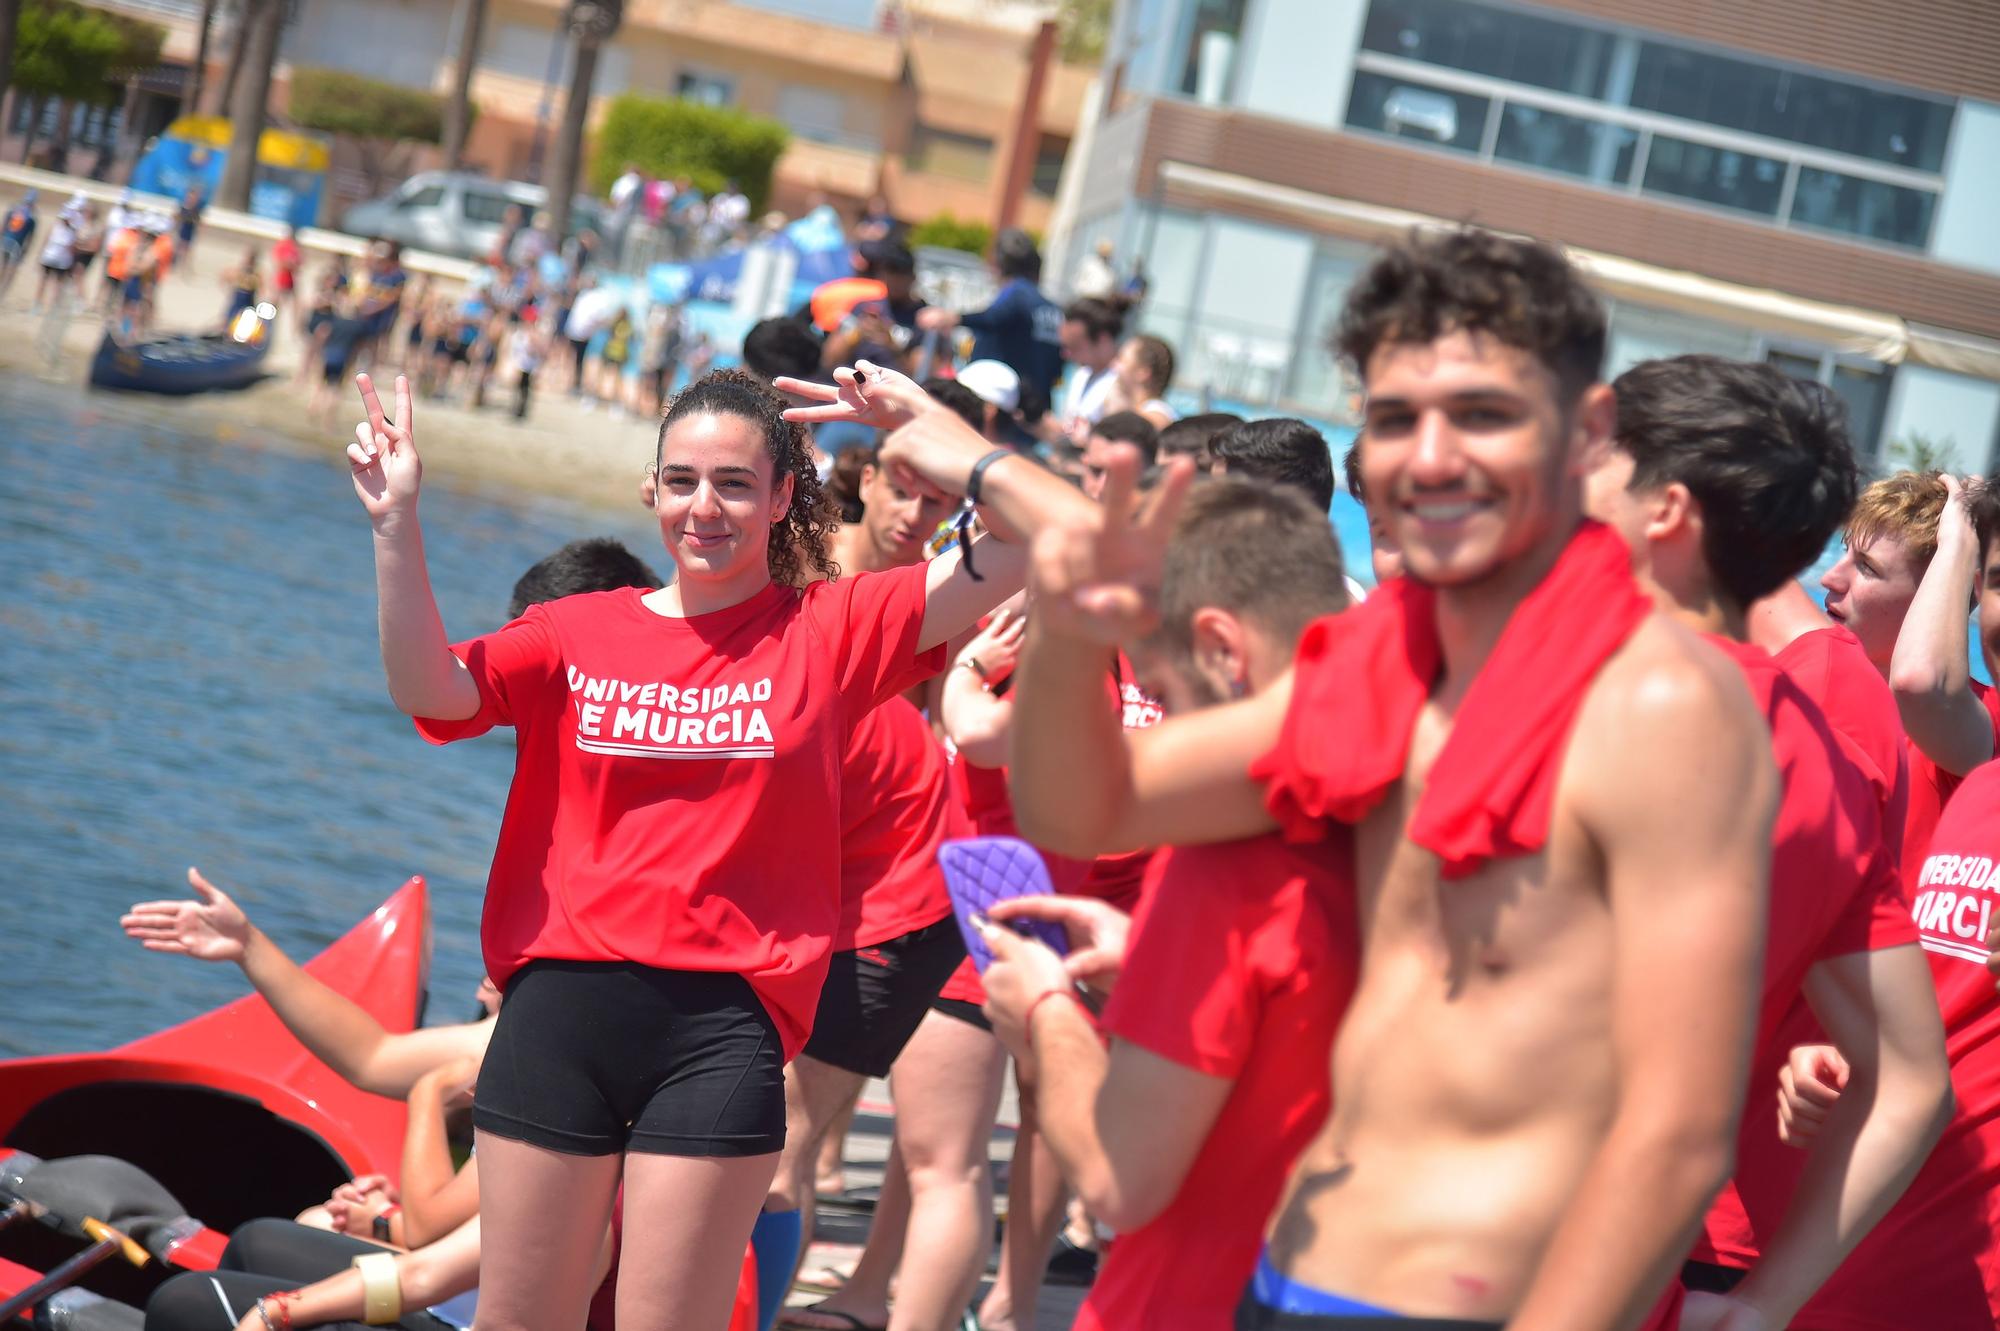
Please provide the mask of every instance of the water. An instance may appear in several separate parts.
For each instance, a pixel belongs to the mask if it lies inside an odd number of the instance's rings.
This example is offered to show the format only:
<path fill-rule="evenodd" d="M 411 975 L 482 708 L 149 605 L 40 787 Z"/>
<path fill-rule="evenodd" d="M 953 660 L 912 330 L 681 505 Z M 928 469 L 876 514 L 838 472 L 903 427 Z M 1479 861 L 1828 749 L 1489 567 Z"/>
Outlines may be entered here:
<path fill-rule="evenodd" d="M 185 895 L 185 867 L 197 864 L 293 957 L 303 960 L 350 927 L 414 872 L 430 880 L 436 937 L 431 1021 L 467 1019 L 481 969 L 475 937 L 481 894 L 513 759 L 511 731 L 435 750 L 388 705 L 377 652 L 370 537 L 335 444 L 323 460 L 217 440 L 182 412 L 10 376 L 0 382 L 0 845 L 9 874 L 0 910 L 0 1057 L 107 1047 L 191 1016 L 248 991 L 238 968 L 143 952 L 120 932 L 116 919 L 135 900 Z M 448 632 L 464 637 L 499 623 L 517 574 L 565 540 L 614 534 L 654 564 L 663 563 L 656 531 L 636 509 L 628 519 L 535 502 L 505 503 L 431 487 L 423 499 L 432 574 Z"/>

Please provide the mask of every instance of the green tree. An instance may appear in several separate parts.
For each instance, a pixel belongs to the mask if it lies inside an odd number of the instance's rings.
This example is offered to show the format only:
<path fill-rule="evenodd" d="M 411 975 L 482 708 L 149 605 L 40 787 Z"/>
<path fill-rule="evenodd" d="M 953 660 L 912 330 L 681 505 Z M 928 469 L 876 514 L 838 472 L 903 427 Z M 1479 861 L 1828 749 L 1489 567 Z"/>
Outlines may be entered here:
<path fill-rule="evenodd" d="M 22 7 L 13 53 L 12 86 L 30 100 L 30 112 L 22 149 L 22 162 L 28 161 L 43 108 L 50 99 L 105 104 L 116 96 L 109 80 L 128 43 L 124 31 L 105 15 L 61 0 L 37 0 Z"/>
<path fill-rule="evenodd" d="M 991 247 L 993 230 L 986 223 L 975 220 L 960 220 L 948 213 L 935 216 L 912 227 L 907 241 L 912 247 L 929 246 L 960 250 L 983 257 Z"/>
<path fill-rule="evenodd" d="M 445 126 L 445 99 L 437 94 L 392 84 L 345 71 L 299 66 L 293 72 L 289 109 L 290 120 L 304 128 L 347 137 L 356 144 L 371 193 L 379 193 L 390 180 L 408 176 L 419 144 L 441 143 Z"/>
<path fill-rule="evenodd" d="M 1057 14 L 1057 52 L 1064 62 L 1076 64 L 1095 64 L 1102 60 L 1110 31 L 1112 15 L 1112 0 L 1061 0 Z"/>
<path fill-rule="evenodd" d="M 664 99 L 628 93 L 613 99 L 594 144 L 591 181 L 595 192 L 604 193 L 629 161 L 655 177 L 687 176 L 702 191 L 713 194 L 727 179 L 735 179 L 756 212 L 764 209 L 776 163 L 789 144 L 789 133 L 782 124 L 728 108 L 712 107 L 681 99 Z"/>
<path fill-rule="evenodd" d="M 1899 470 L 1953 472 L 1957 471 L 1956 444 L 1952 438 L 1940 439 L 1925 433 L 1913 431 L 1899 437 L 1890 443 L 1885 451 L 1885 456 L 1896 464 Z"/>

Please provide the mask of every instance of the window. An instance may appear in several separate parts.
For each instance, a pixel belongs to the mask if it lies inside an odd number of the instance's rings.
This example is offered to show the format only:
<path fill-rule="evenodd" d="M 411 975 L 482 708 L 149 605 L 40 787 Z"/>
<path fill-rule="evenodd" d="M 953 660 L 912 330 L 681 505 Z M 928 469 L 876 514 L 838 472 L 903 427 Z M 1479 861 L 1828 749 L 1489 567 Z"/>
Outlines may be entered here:
<path fill-rule="evenodd" d="M 1838 231 L 1890 243 L 1922 248 L 1928 241 L 1938 197 L 1935 191 L 1914 189 L 1810 167 L 1801 167 L 1791 213 L 1792 223 Z"/>
<path fill-rule="evenodd" d="M 1479 151 L 1491 102 L 1488 98 L 1446 90 L 1366 71 L 1355 72 L 1346 121 L 1348 126 L 1472 152 Z"/>
<path fill-rule="evenodd" d="M 1040 137 L 1030 185 L 1031 191 L 1040 197 L 1053 198 L 1057 192 L 1064 163 L 1070 144 L 1069 138 L 1044 134 Z"/>
<path fill-rule="evenodd" d="M 1870 88 L 1842 80 L 1649 41 L 1642 43 L 1630 103 L 1639 108 L 1923 171 L 1940 171 L 1953 114 L 1950 103 Z"/>
<path fill-rule="evenodd" d="M 1844 361 L 1831 352 L 1797 351 L 1779 348 L 1767 351 L 1765 361 L 1795 378 L 1825 385 L 1841 398 L 1847 409 L 1849 431 L 1859 453 L 1869 457 L 1876 453 L 1886 414 L 1891 378 L 1888 368 Z"/>
<path fill-rule="evenodd" d="M 1496 158 L 1572 175 L 1607 185 L 1628 184 L 1639 136 L 1633 129 L 1539 108 L 1510 104 L 1503 107 L 1494 150 Z"/>
<path fill-rule="evenodd" d="M 512 203 L 505 195 L 489 191 L 469 188 L 464 191 L 462 198 L 462 211 L 466 221 L 483 224 L 499 224 L 504 223 L 507 210 Z M 530 210 L 523 205 L 524 217 Z"/>
<path fill-rule="evenodd" d="M 1179 83 L 1179 92 L 1206 103 L 1217 104 L 1228 100 L 1236 50 L 1239 43 L 1247 0 L 1198 0 L 1193 8 Z"/>
<path fill-rule="evenodd" d="M 676 81 L 676 95 L 680 98 L 713 107 L 729 106 L 734 100 L 734 80 L 729 78 L 693 70 L 681 70 Z"/>
<path fill-rule="evenodd" d="M 442 186 L 430 186 L 419 190 L 399 200 L 396 205 L 397 211 L 412 211 L 437 207 L 443 201 L 444 191 Z"/>
<path fill-rule="evenodd" d="M 1649 193 L 1668 195 L 1775 218 L 1783 191 L 1785 164 L 1777 159 L 1656 135 L 1652 141 L 1645 169 L 1644 188 Z"/>
<path fill-rule="evenodd" d="M 917 171 L 973 181 L 984 181 L 990 176 L 994 144 L 991 139 L 936 129 L 920 123 L 913 128 L 908 156 L 909 165 Z"/>
<path fill-rule="evenodd" d="M 1602 97 L 1608 78 L 1615 35 L 1579 24 L 1496 9 L 1463 0 L 1376 0 L 1369 10 L 1362 37 L 1362 49 L 1587 97 Z"/>
<path fill-rule="evenodd" d="M 825 89 L 793 84 L 788 84 L 780 89 L 777 105 L 777 118 L 801 138 L 817 142 L 837 144 L 850 142 L 844 126 L 846 102 L 839 94 Z"/>

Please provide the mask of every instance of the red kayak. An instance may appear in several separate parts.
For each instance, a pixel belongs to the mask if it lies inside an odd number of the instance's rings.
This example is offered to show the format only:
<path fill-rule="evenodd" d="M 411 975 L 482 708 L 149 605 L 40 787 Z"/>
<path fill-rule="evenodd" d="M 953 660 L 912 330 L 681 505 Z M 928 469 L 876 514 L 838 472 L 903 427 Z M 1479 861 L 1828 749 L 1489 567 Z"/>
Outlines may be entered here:
<path fill-rule="evenodd" d="M 359 1173 L 398 1173 L 405 1119 L 405 1104 L 357 1090 L 312 1056 L 285 1028 L 265 1000 L 253 992 L 204 1015 L 106 1052 L 55 1055 L 0 1062 L 0 1158 L 19 1150 L 47 1159 L 98 1154 L 127 1160 L 155 1178 L 210 1228 L 191 1242 L 184 1265 L 211 1266 L 223 1233 L 254 1217 L 296 1214 Z M 430 957 L 428 902 L 424 880 L 414 876 L 375 911 L 306 965 L 309 972 L 368 1011 L 391 1032 L 409 1031 L 417 1023 Z M 0 1294 L 23 1266 L 46 1270 L 48 1231 L 18 1224 L 0 1233 Z"/>

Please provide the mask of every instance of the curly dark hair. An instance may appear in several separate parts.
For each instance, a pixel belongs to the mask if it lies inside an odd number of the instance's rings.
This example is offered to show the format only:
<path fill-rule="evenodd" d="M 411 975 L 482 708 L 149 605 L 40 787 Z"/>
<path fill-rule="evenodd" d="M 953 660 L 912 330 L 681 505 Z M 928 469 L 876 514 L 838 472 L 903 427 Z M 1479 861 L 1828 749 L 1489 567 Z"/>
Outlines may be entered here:
<path fill-rule="evenodd" d="M 783 522 L 774 525 L 767 549 L 767 563 L 772 581 L 795 587 L 809 580 L 808 569 L 825 576 L 837 576 L 837 569 L 828 553 L 827 540 L 836 520 L 814 464 L 810 433 L 805 425 L 783 419 L 787 400 L 748 373 L 737 369 L 720 369 L 707 374 L 678 393 L 664 412 L 656 445 L 656 471 L 662 460 L 665 433 L 679 420 L 694 415 L 732 415 L 758 426 L 773 464 L 774 483 L 787 474 L 794 480 L 791 502 Z"/>
<path fill-rule="evenodd" d="M 1415 231 L 1377 257 L 1351 287 L 1335 333 L 1336 348 L 1365 376 L 1371 355 L 1384 344 L 1429 343 L 1455 331 L 1483 334 L 1533 356 L 1556 377 L 1564 396 L 1564 408 L 1601 376 L 1607 333 L 1604 307 L 1571 262 L 1553 246 L 1470 227 L 1444 231 Z"/>

